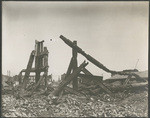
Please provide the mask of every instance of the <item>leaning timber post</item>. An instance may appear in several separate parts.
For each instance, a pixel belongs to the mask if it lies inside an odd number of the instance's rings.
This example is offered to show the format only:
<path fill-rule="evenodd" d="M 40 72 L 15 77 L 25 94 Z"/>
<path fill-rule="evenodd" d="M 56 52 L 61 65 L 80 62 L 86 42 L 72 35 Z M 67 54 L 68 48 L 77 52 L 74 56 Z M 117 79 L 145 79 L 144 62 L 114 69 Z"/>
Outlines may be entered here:
<path fill-rule="evenodd" d="M 36 83 L 39 81 L 40 77 L 40 73 L 39 69 L 40 65 L 39 61 L 40 61 L 39 55 L 40 51 L 40 44 L 37 40 L 35 43 L 36 43 L 36 53 L 35 64 L 36 74 L 35 79 Z"/>
<path fill-rule="evenodd" d="M 58 96 L 59 94 L 64 88 L 66 86 L 72 81 L 70 80 L 76 79 L 76 78 L 81 71 L 82 69 L 83 68 L 89 64 L 84 61 L 80 66 L 75 69 L 77 70 L 74 70 L 74 72 L 66 77 L 66 79 L 61 82 L 58 87 L 54 90 L 53 94 L 54 96 Z"/>
<path fill-rule="evenodd" d="M 66 74 L 65 79 L 70 73 L 71 75 L 72 66 L 73 68 L 73 59 L 72 57 L 68 68 Z"/>
<path fill-rule="evenodd" d="M 73 61 L 73 68 L 72 66 L 73 72 L 76 70 L 77 66 L 77 51 L 74 49 L 72 49 Z M 73 89 L 76 90 L 78 90 L 78 79 L 76 77 L 73 81 L 72 86 L 73 84 Z M 76 45 L 77 45 L 77 41 L 73 41 L 73 44 Z"/>
<path fill-rule="evenodd" d="M 23 83 L 22 88 L 25 89 L 27 84 L 28 79 L 30 74 L 30 70 L 31 70 L 34 58 L 35 54 L 35 53 L 34 49 L 31 53 L 28 64 L 26 70 L 25 75 L 23 79 Z"/>

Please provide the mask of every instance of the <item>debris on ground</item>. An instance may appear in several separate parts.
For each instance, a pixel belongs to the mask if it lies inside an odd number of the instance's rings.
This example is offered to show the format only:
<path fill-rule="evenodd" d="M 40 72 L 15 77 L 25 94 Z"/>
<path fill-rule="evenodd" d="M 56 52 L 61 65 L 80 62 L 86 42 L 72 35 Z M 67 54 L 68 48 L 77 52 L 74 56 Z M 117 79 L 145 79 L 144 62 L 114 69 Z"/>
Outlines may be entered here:
<path fill-rule="evenodd" d="M 112 97 L 107 94 L 100 94 L 96 96 L 79 96 L 72 94 L 65 94 L 59 99 L 59 103 L 52 102 L 54 101 L 54 99 L 51 95 L 51 94 L 47 96 L 45 95 L 40 95 L 36 92 L 30 97 L 26 97 L 17 99 L 11 94 L 3 94 L 2 97 L 2 112 L 4 117 L 147 117 L 148 115 L 148 93 L 149 92 L 146 91 L 139 93 L 131 93 L 127 95 L 125 99 L 121 100 L 112 98 Z M 119 97 L 119 94 L 121 97 L 121 93 L 117 93 Z"/>
<path fill-rule="evenodd" d="M 148 74 L 143 74 L 147 76 L 140 76 L 144 72 L 140 72 L 136 69 L 132 70 L 114 71 L 109 69 L 102 64 L 93 57 L 86 53 L 79 47 L 77 45 L 77 41 L 73 41 L 73 42 L 61 35 L 60 37 L 66 44 L 72 48 L 72 57 L 67 71 L 64 75 L 64 79 L 61 79 L 59 83 L 52 81 L 52 75 L 48 76 L 48 53 L 47 47 L 43 47 L 43 41 L 35 41 L 35 50 L 31 51 L 30 57 L 26 69 L 22 69 L 20 73 L 14 77 L 4 76 L 10 79 L 3 79 L 2 94 L 2 113 L 3 117 L 148 117 Z M 93 75 L 90 71 L 85 68 L 88 64 L 85 60 L 81 65 L 77 66 L 77 53 L 79 53 L 83 56 L 90 62 L 99 68 L 111 74 L 111 78 L 104 81 L 102 76 Z M 30 75 L 31 71 L 35 73 L 35 76 Z M 35 67 L 32 66 L 35 58 Z M 25 75 L 21 74 L 25 71 Z M 48 77 L 50 77 L 50 81 L 48 81 Z M 43 72 L 42 76 L 39 74 Z"/>

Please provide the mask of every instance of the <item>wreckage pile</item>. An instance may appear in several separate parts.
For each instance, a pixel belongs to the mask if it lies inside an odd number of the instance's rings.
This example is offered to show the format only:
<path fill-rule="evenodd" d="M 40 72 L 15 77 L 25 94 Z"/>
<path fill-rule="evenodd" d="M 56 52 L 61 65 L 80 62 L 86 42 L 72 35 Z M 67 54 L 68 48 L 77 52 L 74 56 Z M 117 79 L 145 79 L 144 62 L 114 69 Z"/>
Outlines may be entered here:
<path fill-rule="evenodd" d="M 70 116 L 79 117 L 125 117 L 147 117 L 148 111 L 147 104 L 148 106 L 147 93 L 147 89 L 148 81 L 142 78 L 138 75 L 133 72 L 129 71 L 114 71 L 110 70 L 98 61 L 91 56 L 85 53 L 82 49 L 78 47 L 76 41 L 71 42 L 70 40 L 65 38 L 64 36 L 59 36 L 66 44 L 72 48 L 72 57 L 68 68 L 64 78 L 60 82 L 57 86 L 54 85 L 55 83 L 48 84 L 48 80 L 47 76 L 48 72 L 48 51 L 46 47 L 43 48 L 43 41 L 40 42 L 36 41 L 35 49 L 31 53 L 28 64 L 26 69 L 21 70 L 21 71 L 17 77 L 20 85 L 11 85 L 12 91 L 6 92 L 3 88 L 2 104 L 3 116 L 7 116 L 29 117 L 72 117 Z M 101 69 L 114 75 L 118 74 L 127 76 L 124 81 L 113 81 L 115 82 L 104 81 L 102 76 L 98 76 L 94 75 L 85 68 L 89 63 L 84 61 L 80 66 L 78 66 L 77 55 L 79 53 L 92 63 Z M 35 57 L 35 68 L 31 67 Z M 31 71 L 35 73 L 35 77 L 30 76 Z M 115 86 L 116 82 L 120 82 L 119 86 Z M 41 72 L 44 72 L 43 76 L 39 76 Z M 29 78 L 35 80 L 30 83 Z M 22 76 L 22 72 L 26 72 L 24 76 Z M 131 81 L 134 79 L 131 77 L 135 77 L 135 82 Z M 141 88 L 143 89 L 136 89 Z"/>
<path fill-rule="evenodd" d="M 96 96 L 79 96 L 72 94 L 65 94 L 56 102 L 54 98 L 50 95 L 46 96 L 47 95 L 39 95 L 37 91 L 31 96 L 33 97 L 26 97 L 17 99 L 11 94 L 6 94 L 2 95 L 2 110 L 3 116 L 8 117 L 72 117 L 70 116 L 79 117 L 147 117 L 148 113 L 148 95 L 147 91 L 143 91 L 145 92 L 135 93 L 128 93 L 128 94 L 124 100 L 115 100 L 110 96 L 107 94 L 100 94 Z M 118 97 L 121 93 L 117 93 Z"/>

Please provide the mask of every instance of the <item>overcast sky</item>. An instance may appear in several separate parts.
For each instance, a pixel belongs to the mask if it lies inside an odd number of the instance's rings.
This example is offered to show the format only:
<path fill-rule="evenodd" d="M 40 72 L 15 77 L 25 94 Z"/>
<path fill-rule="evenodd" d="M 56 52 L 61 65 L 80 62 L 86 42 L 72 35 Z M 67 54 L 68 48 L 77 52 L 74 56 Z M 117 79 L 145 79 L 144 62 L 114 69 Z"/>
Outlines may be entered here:
<path fill-rule="evenodd" d="M 72 49 L 63 42 L 59 37 L 61 35 L 65 36 L 72 41 L 76 40 L 78 44 L 84 51 L 92 56 L 99 61 L 108 68 L 112 70 L 134 69 L 134 68 L 138 59 L 140 59 L 136 68 L 143 71 L 148 69 L 148 8 L 149 4 L 148 1 L 140 2 L 123 2 L 125 1 L 119 2 L 23 2 L 3 1 L 2 4 L 2 73 L 7 75 L 7 70 L 10 70 L 12 75 L 18 74 L 21 70 L 26 68 L 29 58 L 31 51 L 34 50 L 35 40 L 45 40 L 44 45 L 48 47 L 49 53 L 49 74 L 59 75 L 65 73 L 66 73 L 72 54 Z M 96 75 L 102 75 L 103 73 L 104 78 L 108 78 L 110 75 L 97 67 L 91 63 L 88 63 L 87 69 Z M 78 53 L 78 66 L 86 59 Z"/>

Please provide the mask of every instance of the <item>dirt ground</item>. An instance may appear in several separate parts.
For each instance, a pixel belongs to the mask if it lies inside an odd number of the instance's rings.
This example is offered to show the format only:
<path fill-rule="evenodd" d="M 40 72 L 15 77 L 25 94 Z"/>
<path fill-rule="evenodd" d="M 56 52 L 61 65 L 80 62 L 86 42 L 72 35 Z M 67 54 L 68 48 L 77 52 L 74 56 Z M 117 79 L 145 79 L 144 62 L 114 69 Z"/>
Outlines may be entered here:
<path fill-rule="evenodd" d="M 87 96 L 89 97 L 82 96 L 78 96 L 71 94 L 66 94 L 62 96 L 58 103 L 51 102 L 55 100 L 49 95 L 47 96 L 43 95 L 39 95 L 38 92 L 35 93 L 30 97 L 21 98 L 17 99 L 11 94 L 3 94 L 2 97 L 2 113 L 4 117 L 148 117 L 148 91 L 142 91 L 138 93 L 131 93 L 127 95 L 125 99 L 121 100 L 117 99 L 115 100 L 111 98 L 108 94 L 100 94 L 96 96 Z M 117 93 L 118 95 L 122 93 Z"/>

